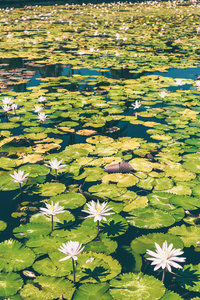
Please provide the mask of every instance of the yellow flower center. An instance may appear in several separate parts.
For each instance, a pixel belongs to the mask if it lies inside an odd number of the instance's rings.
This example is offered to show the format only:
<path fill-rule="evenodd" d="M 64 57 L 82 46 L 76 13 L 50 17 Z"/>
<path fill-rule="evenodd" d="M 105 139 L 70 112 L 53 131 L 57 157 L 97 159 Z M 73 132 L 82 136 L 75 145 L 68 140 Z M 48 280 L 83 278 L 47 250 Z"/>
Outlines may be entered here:
<path fill-rule="evenodd" d="M 54 206 L 52 204 L 50 207 L 51 212 L 52 211 L 54 210 Z"/>
<path fill-rule="evenodd" d="M 102 211 L 102 207 L 98 205 L 96 205 L 96 211 L 97 213 L 101 213 Z"/>
<path fill-rule="evenodd" d="M 167 250 L 163 251 L 162 255 L 161 255 L 163 260 L 167 260 L 169 257 L 169 251 L 165 251 Z"/>

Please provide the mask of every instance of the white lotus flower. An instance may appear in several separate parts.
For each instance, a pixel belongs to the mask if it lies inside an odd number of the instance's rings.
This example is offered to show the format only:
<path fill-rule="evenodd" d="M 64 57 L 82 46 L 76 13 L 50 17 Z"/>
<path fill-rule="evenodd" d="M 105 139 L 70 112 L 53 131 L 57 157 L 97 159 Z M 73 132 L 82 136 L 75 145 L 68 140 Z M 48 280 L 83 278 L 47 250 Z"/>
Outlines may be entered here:
<path fill-rule="evenodd" d="M 42 96 L 41 95 L 38 99 L 38 102 L 45 102 L 46 101 L 46 97 Z"/>
<path fill-rule="evenodd" d="M 16 104 L 12 104 L 11 107 L 12 110 L 14 111 L 18 109 L 18 105 Z"/>
<path fill-rule="evenodd" d="M 5 112 L 7 112 L 11 110 L 11 106 L 9 105 L 3 105 L 2 108 Z"/>
<path fill-rule="evenodd" d="M 169 95 L 164 91 L 162 91 L 162 92 L 158 94 L 161 98 L 164 98 Z"/>
<path fill-rule="evenodd" d="M 50 167 L 52 169 L 57 169 L 55 170 L 61 169 L 66 167 L 66 165 L 61 165 L 61 164 L 63 160 L 58 161 L 56 157 L 55 159 L 53 159 L 49 161 L 49 165 L 45 164 L 45 166 Z"/>
<path fill-rule="evenodd" d="M 96 204 L 93 200 L 89 203 L 86 203 L 89 209 L 87 212 L 87 210 L 83 210 L 81 211 L 87 213 L 90 215 L 84 218 L 93 218 L 94 216 L 94 222 L 100 221 L 102 220 L 106 221 L 105 215 L 106 216 L 114 214 L 114 212 L 112 212 L 109 213 L 107 212 L 113 209 L 108 207 L 106 202 L 104 202 L 101 204 L 100 204 L 98 199 Z"/>
<path fill-rule="evenodd" d="M 44 114 L 46 113 L 39 113 L 37 119 L 40 119 L 38 120 L 43 122 L 47 119 L 49 118 Z"/>
<path fill-rule="evenodd" d="M 77 255 L 83 251 L 85 247 L 82 247 L 82 244 L 79 245 L 79 242 L 73 241 L 75 242 L 71 241 L 70 241 L 65 244 L 63 243 L 62 245 L 58 250 L 67 255 L 68 256 L 59 260 L 60 261 L 64 261 L 71 258 L 74 260 L 78 260 Z"/>
<path fill-rule="evenodd" d="M 36 105 L 35 108 L 34 112 L 38 113 L 42 111 L 43 109 L 44 111 L 44 107 Z"/>
<path fill-rule="evenodd" d="M 198 79 L 195 83 L 195 86 L 198 88 L 200 88 L 200 81 Z"/>
<path fill-rule="evenodd" d="M 139 108 L 141 106 L 140 101 L 136 100 L 135 103 L 136 104 L 130 104 L 133 106 L 134 110 Z"/>
<path fill-rule="evenodd" d="M 186 83 L 181 80 L 183 79 L 175 79 L 175 80 L 174 84 L 178 86 L 184 85 Z"/>
<path fill-rule="evenodd" d="M 26 177 L 30 174 L 28 173 L 24 174 L 24 171 L 22 170 L 17 171 L 19 172 L 14 171 L 14 175 L 10 174 L 10 176 L 14 179 L 10 179 L 13 181 L 17 183 L 21 184 L 25 181 L 29 179 Z"/>
<path fill-rule="evenodd" d="M 56 202 L 54 206 L 53 202 L 52 200 L 51 204 L 46 203 L 45 202 L 46 208 L 41 207 L 40 209 L 40 213 L 46 215 L 50 215 L 55 216 L 57 214 L 64 213 L 65 211 L 63 206 L 59 206 L 59 202 Z"/>
<path fill-rule="evenodd" d="M 154 270 L 155 271 L 159 269 L 160 268 L 164 269 L 168 269 L 169 272 L 171 272 L 171 266 L 175 268 L 182 268 L 182 266 L 175 262 L 184 262 L 186 258 L 184 257 L 178 257 L 178 256 L 183 254 L 184 252 L 179 249 L 173 249 L 173 244 L 167 245 L 167 241 L 165 241 L 162 246 L 162 249 L 156 242 L 155 244 L 156 248 L 156 252 L 150 251 L 152 250 L 147 250 L 147 254 L 153 257 L 148 258 L 146 259 L 152 261 L 151 265 L 155 265 Z"/>
<path fill-rule="evenodd" d="M 5 97 L 2 99 L 2 103 L 5 105 L 10 105 L 14 102 L 13 101 L 10 97 Z"/>

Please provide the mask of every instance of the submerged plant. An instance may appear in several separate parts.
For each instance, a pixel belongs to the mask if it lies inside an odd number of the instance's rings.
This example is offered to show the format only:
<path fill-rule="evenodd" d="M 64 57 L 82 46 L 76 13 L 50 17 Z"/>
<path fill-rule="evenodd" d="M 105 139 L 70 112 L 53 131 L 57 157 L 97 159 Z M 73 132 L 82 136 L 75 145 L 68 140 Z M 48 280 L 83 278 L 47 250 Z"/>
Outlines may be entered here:
<path fill-rule="evenodd" d="M 20 192 L 22 195 L 21 185 L 23 182 L 28 180 L 27 175 L 28 177 L 29 173 L 24 174 L 24 171 L 22 170 L 17 171 L 19 172 L 14 171 L 14 174 L 10 174 L 10 176 L 14 179 L 10 179 L 13 181 L 17 183 L 19 183 L 20 187 Z"/>
<path fill-rule="evenodd" d="M 57 180 L 57 170 L 61 169 L 66 167 L 66 166 L 65 164 L 61 165 L 61 164 L 63 160 L 58 161 L 57 158 L 53 159 L 49 161 L 49 165 L 47 164 L 44 165 L 50 168 L 55 170 L 55 176 Z"/>
<path fill-rule="evenodd" d="M 156 242 L 155 244 L 156 248 L 156 252 L 150 251 L 152 250 L 147 250 L 147 254 L 151 256 L 153 256 L 146 259 L 152 261 L 151 265 L 155 265 L 154 270 L 155 271 L 161 268 L 163 269 L 162 282 L 164 282 L 164 279 L 166 270 L 169 270 L 167 271 L 172 272 L 171 270 L 171 266 L 175 268 L 182 268 L 182 266 L 175 262 L 184 262 L 186 258 L 184 257 L 178 257 L 178 256 L 183 254 L 184 252 L 179 249 L 173 249 L 173 244 L 171 243 L 168 247 L 167 242 L 168 241 L 165 241 L 162 246 L 162 249 Z"/>
<path fill-rule="evenodd" d="M 88 205 L 88 210 L 83 210 L 81 211 L 87 213 L 90 215 L 84 218 L 94 218 L 94 222 L 97 222 L 97 235 L 98 235 L 100 230 L 99 227 L 99 222 L 102 220 L 106 221 L 107 219 L 104 217 L 109 215 L 116 214 L 113 212 L 108 213 L 108 211 L 112 210 L 112 208 L 109 208 L 106 202 L 104 202 L 101 204 L 100 204 L 98 199 L 96 204 L 93 200 L 89 203 L 86 203 L 87 207 Z"/>
<path fill-rule="evenodd" d="M 65 211 L 63 206 L 59 206 L 59 204 L 57 201 L 54 206 L 53 202 L 52 200 L 51 204 L 45 203 L 46 207 L 46 208 L 41 207 L 40 209 L 40 213 L 48 216 L 49 214 L 51 217 L 51 231 L 53 231 L 53 216 L 55 216 L 57 214 L 64 213 Z"/>
<path fill-rule="evenodd" d="M 74 260 L 76 260 L 78 259 L 77 256 L 79 254 L 83 251 L 85 247 L 82 247 L 82 244 L 78 244 L 80 243 L 76 241 L 70 241 L 65 244 L 63 243 L 61 247 L 58 250 L 67 255 L 68 256 L 59 260 L 60 261 L 64 261 L 69 259 L 72 258 L 73 274 L 73 281 L 75 284 L 75 269 Z"/>

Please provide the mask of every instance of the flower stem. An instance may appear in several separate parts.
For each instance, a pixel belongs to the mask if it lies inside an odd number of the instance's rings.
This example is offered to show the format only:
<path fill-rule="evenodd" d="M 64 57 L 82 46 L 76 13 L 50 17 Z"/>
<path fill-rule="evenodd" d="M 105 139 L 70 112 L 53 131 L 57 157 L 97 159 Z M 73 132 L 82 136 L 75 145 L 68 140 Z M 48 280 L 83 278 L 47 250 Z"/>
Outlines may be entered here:
<path fill-rule="evenodd" d="M 20 193 L 22 196 L 22 190 L 21 183 L 19 183 L 20 187 Z"/>
<path fill-rule="evenodd" d="M 163 269 L 162 280 L 163 284 L 164 283 L 165 273 L 166 269 Z"/>
<path fill-rule="evenodd" d="M 97 236 L 98 236 L 100 231 L 99 226 L 99 220 L 97 220 Z"/>
<path fill-rule="evenodd" d="M 57 181 L 57 169 L 55 169 L 55 177 Z"/>
<path fill-rule="evenodd" d="M 72 257 L 72 261 L 73 271 L 73 283 L 75 283 L 75 270 L 74 259 Z"/>
<path fill-rule="evenodd" d="M 51 233 L 53 230 L 53 215 L 51 215 Z"/>

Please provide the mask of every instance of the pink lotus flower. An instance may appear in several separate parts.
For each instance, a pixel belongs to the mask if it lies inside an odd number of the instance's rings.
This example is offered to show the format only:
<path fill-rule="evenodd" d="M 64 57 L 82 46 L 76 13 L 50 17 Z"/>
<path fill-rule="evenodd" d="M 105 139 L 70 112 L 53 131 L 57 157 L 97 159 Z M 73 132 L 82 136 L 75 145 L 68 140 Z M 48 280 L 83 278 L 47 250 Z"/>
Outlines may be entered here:
<path fill-rule="evenodd" d="M 17 171 L 19 172 L 14 171 L 14 175 L 10 174 L 11 178 L 12 177 L 14 178 L 12 179 L 11 180 L 17 183 L 21 184 L 25 181 L 29 179 L 27 177 L 29 174 L 30 173 L 24 174 L 24 171 L 22 170 Z"/>
<path fill-rule="evenodd" d="M 65 244 L 63 243 L 62 245 L 58 250 L 67 255 L 68 256 L 59 260 L 60 261 L 64 261 L 71 258 L 74 260 L 76 260 L 78 259 L 77 256 L 79 254 L 83 251 L 85 247 L 82 247 L 81 249 L 82 244 L 79 245 L 79 242 L 73 241 L 75 242 L 71 241 L 70 241 Z"/>

